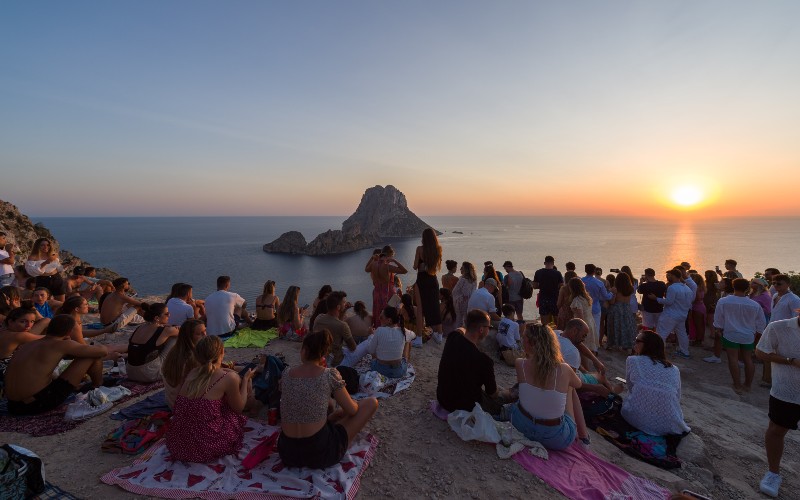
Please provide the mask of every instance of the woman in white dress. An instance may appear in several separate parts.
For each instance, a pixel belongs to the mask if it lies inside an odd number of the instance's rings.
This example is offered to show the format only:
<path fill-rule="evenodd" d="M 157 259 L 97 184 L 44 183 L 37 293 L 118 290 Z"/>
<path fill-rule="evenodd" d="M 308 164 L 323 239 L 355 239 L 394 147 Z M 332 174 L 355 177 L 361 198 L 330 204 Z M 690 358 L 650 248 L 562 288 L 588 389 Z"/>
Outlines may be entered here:
<path fill-rule="evenodd" d="M 645 433 L 653 435 L 684 434 L 691 430 L 685 422 L 680 404 L 681 392 L 680 370 L 667 360 L 663 339 L 653 331 L 645 330 L 636 336 L 634 350 L 636 354 L 628 357 L 626 361 L 626 376 L 629 394 L 622 404 L 621 414 L 627 422 Z"/>
<path fill-rule="evenodd" d="M 470 262 L 464 261 L 460 270 L 461 276 L 453 288 L 452 293 L 452 297 L 456 311 L 456 318 L 454 326 L 456 328 L 464 326 L 464 321 L 466 317 L 469 299 L 474 291 L 477 289 L 477 278 L 474 265 Z"/>

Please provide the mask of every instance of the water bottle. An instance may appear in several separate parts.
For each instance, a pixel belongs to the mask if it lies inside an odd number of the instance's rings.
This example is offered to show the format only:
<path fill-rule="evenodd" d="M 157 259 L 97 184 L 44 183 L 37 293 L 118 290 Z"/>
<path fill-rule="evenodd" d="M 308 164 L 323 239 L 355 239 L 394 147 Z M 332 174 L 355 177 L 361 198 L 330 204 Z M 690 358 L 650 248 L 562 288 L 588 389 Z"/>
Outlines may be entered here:
<path fill-rule="evenodd" d="M 118 367 L 119 375 L 122 377 L 127 377 L 127 370 L 126 363 L 124 359 L 120 359 L 118 362 Z"/>

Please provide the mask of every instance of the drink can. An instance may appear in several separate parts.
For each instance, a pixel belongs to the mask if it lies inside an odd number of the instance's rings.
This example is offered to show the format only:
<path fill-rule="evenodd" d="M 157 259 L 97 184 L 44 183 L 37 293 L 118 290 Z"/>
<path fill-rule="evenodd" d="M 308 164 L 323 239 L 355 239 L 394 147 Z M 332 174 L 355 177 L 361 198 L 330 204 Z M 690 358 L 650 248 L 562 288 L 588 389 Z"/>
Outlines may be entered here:
<path fill-rule="evenodd" d="M 273 426 L 277 425 L 278 409 L 273 407 L 274 408 L 269 408 L 268 413 L 268 425 Z"/>

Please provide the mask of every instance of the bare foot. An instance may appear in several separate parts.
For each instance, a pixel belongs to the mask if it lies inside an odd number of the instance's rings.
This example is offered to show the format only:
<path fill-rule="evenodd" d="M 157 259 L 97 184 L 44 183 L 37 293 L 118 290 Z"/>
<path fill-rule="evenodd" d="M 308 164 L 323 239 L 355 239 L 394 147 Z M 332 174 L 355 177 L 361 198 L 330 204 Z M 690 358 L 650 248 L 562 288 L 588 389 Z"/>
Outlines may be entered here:
<path fill-rule="evenodd" d="M 738 394 L 742 394 L 744 391 L 744 386 L 743 386 L 735 384 L 733 386 L 734 393 L 735 392 Z"/>

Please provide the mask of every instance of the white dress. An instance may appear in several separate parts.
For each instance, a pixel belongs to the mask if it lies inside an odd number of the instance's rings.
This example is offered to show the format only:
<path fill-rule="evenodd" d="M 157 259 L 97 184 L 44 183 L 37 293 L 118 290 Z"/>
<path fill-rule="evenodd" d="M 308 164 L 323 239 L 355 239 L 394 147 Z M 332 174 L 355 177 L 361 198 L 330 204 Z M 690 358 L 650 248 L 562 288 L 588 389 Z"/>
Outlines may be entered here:
<path fill-rule="evenodd" d="M 621 414 L 627 422 L 648 434 L 661 436 L 669 434 L 682 434 L 691 430 L 685 422 L 680 404 L 681 392 L 680 372 L 677 366 L 666 367 L 659 362 L 654 362 L 649 356 L 633 355 L 626 359 L 626 376 L 629 393 L 622 406 Z"/>
<path fill-rule="evenodd" d="M 468 304 L 471 296 L 477 288 L 477 282 L 472 282 L 461 276 L 452 291 L 452 296 L 456 312 L 456 318 L 454 326 L 456 328 L 464 326 L 464 322 L 468 311 Z"/>

